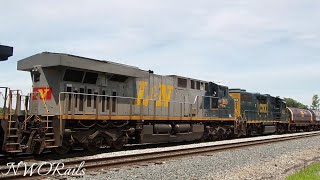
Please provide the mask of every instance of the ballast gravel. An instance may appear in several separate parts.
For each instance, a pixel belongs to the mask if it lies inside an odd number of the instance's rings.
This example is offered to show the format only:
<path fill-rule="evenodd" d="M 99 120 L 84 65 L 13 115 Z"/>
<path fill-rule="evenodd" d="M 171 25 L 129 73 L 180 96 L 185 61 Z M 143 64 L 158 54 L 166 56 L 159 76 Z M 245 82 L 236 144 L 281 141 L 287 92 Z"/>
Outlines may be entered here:
<path fill-rule="evenodd" d="M 137 166 L 126 166 L 121 168 L 109 169 L 102 169 L 95 171 L 88 171 L 81 179 L 108 179 L 112 180 L 133 179 L 152 179 L 156 180 L 163 179 L 208 179 L 219 180 L 228 179 L 232 180 L 237 179 L 283 179 L 289 175 L 309 164 L 320 160 L 320 136 L 313 137 L 255 146 L 238 149 L 228 150 L 221 152 L 215 152 L 211 154 L 188 157 L 178 159 L 174 159 L 167 161 L 163 161 L 151 164 L 144 164 Z"/>

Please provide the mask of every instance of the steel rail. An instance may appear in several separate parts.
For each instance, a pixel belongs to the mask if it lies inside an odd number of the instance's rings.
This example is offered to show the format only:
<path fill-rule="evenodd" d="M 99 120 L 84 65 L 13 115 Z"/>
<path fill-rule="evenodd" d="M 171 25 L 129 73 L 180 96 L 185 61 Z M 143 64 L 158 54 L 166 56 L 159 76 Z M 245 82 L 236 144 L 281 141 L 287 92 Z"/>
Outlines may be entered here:
<path fill-rule="evenodd" d="M 267 139 L 252 140 L 248 141 L 234 142 L 226 144 L 211 145 L 200 147 L 194 147 L 182 149 L 176 149 L 172 150 L 151 152 L 139 154 L 134 154 L 130 155 L 109 157 L 94 159 L 81 159 L 73 161 L 69 161 L 64 163 L 64 168 L 59 169 L 60 172 L 64 172 L 69 169 L 73 169 L 78 166 L 85 160 L 85 165 L 82 167 L 86 170 L 90 170 L 102 168 L 107 169 L 118 167 L 133 165 L 138 165 L 144 163 L 158 162 L 161 160 L 172 160 L 173 158 L 177 158 L 186 157 L 192 155 L 196 155 L 196 156 L 210 153 L 219 152 L 224 150 L 228 150 L 267 144 L 280 142 L 298 139 L 311 137 L 320 135 L 320 131 L 312 133 L 308 134 L 299 134 L 290 136 L 280 137 L 275 137 Z M 15 176 L 11 175 L 7 176 L 0 176 L 0 179 L 24 179 L 29 177 L 28 174 L 25 178 L 21 172 Z M 39 173 L 44 174 L 48 173 L 48 169 L 44 169 Z M 36 177 L 39 176 L 36 172 L 32 177 Z M 0 171 L 6 172 L 10 169 L 4 169 Z M 50 177 L 54 177 L 59 178 L 58 176 L 47 176 Z"/>

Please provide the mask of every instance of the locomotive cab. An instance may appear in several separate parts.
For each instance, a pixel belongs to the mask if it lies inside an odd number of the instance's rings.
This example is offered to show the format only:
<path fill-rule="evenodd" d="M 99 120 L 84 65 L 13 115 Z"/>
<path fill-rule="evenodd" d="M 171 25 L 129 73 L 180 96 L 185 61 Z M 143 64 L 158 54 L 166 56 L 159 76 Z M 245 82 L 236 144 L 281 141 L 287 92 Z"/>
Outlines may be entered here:
<path fill-rule="evenodd" d="M 221 85 L 211 82 L 210 81 L 208 91 L 206 92 L 205 103 L 205 109 L 207 109 L 207 115 L 210 116 L 214 116 L 224 118 L 229 118 L 234 117 L 234 101 L 229 94 L 229 90 L 227 86 L 225 86 Z"/>

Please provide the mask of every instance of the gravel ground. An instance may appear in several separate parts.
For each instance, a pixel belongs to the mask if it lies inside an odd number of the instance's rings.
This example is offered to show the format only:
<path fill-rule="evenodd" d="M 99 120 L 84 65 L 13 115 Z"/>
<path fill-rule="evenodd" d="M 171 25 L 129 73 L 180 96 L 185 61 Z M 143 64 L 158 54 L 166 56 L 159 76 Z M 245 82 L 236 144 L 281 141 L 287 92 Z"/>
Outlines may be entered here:
<path fill-rule="evenodd" d="M 282 179 L 289 175 L 298 169 L 302 168 L 306 165 L 316 161 L 320 161 L 320 136 L 313 137 L 271 144 L 226 151 L 209 154 L 205 156 L 196 156 L 156 163 L 157 164 L 148 164 L 137 166 L 126 167 L 119 169 L 103 170 L 103 169 L 93 172 L 88 172 L 82 179 L 113 179 L 111 180 L 123 179 L 207 179 Z"/>
<path fill-rule="evenodd" d="M 152 148 L 122 151 L 118 151 L 99 154 L 89 156 L 81 157 L 76 157 L 68 158 L 57 160 L 49 160 L 47 161 L 53 162 L 68 162 L 77 160 L 81 159 L 82 160 L 96 159 L 110 157 L 115 157 L 127 155 L 131 155 L 148 153 L 155 152 L 169 151 L 173 150 L 186 149 L 199 147 L 203 147 L 217 145 L 228 144 L 232 144 L 242 142 L 247 142 L 259 140 L 270 139 L 282 137 L 288 137 L 297 135 L 298 133 L 295 133 L 297 134 L 293 134 L 275 135 L 263 136 L 247 138 L 242 138 L 229 140 L 212 142 L 194 143 L 193 144 L 181 145 L 165 147 Z M 46 161 L 30 160 L 26 160 L 23 162 L 27 165 L 32 165 L 33 163 L 37 163 L 46 162 Z M 318 133 L 316 132 L 306 132 L 302 133 L 299 133 L 300 134 L 309 134 Z M 0 170 L 7 167 L 6 165 L 0 165 Z"/>

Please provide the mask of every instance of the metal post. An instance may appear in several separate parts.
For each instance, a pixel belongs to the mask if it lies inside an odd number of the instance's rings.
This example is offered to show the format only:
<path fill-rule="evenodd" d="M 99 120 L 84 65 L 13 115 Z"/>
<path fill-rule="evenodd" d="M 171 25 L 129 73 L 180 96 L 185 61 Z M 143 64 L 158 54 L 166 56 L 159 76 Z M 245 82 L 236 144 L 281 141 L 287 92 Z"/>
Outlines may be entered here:
<path fill-rule="evenodd" d="M 87 114 L 86 113 L 87 103 L 87 96 L 89 95 L 86 94 L 84 95 L 83 96 L 83 101 L 82 99 L 83 103 L 83 115 Z"/>
<path fill-rule="evenodd" d="M 16 107 L 15 114 L 19 116 L 20 115 L 21 107 L 21 97 L 19 91 L 20 90 L 15 91 L 17 92 L 16 97 Z"/>
<path fill-rule="evenodd" d="M 8 89 L 6 86 L 5 91 L 4 100 L 3 113 L 4 118 L 5 116 L 7 107 L 6 106 L 8 93 Z"/>
<path fill-rule="evenodd" d="M 192 120 L 192 115 L 193 117 L 192 112 L 192 104 L 188 104 L 190 105 L 189 112 L 190 120 Z"/>
<path fill-rule="evenodd" d="M 118 97 L 116 97 L 115 100 L 115 107 L 117 109 L 115 109 L 117 117 L 119 114 L 119 108 Z"/>
<path fill-rule="evenodd" d="M 100 97 L 96 95 L 97 96 L 96 99 L 96 120 L 98 120 L 100 107 Z"/>
<path fill-rule="evenodd" d="M 198 116 L 199 110 L 199 101 L 198 97 L 200 96 L 197 96 L 196 99 L 196 116 Z"/>
<path fill-rule="evenodd" d="M 143 99 L 140 99 L 140 120 L 142 120 L 143 112 Z"/>
<path fill-rule="evenodd" d="M 132 119 L 132 115 L 133 107 L 132 109 L 133 103 L 133 99 L 130 99 L 130 110 L 129 115 L 130 119 L 129 117 L 130 121 Z"/>
<path fill-rule="evenodd" d="M 66 101 L 65 114 L 65 118 L 63 119 L 67 119 L 67 118 L 69 114 L 70 109 L 71 111 L 71 105 L 70 98 L 71 100 L 70 95 L 69 93 L 67 94 L 66 95 Z"/>
<path fill-rule="evenodd" d="M 75 101 L 75 96 L 72 92 L 71 94 L 71 113 L 72 119 L 74 119 L 75 111 L 75 103 L 76 99 Z"/>
<path fill-rule="evenodd" d="M 180 120 L 182 120 L 182 102 L 180 102 Z"/>
<path fill-rule="evenodd" d="M 202 96 L 202 118 L 204 115 L 204 108 L 205 104 L 204 103 L 205 98 L 206 97 Z"/>
<path fill-rule="evenodd" d="M 9 107 L 8 113 L 9 117 L 9 121 L 8 124 L 9 122 L 8 133 L 8 138 L 11 134 L 11 125 L 12 117 L 11 113 L 12 109 L 12 92 L 10 89 L 9 94 L 9 106 L 8 109 Z"/>
<path fill-rule="evenodd" d="M 169 100 L 168 105 L 168 120 L 170 120 L 170 112 L 171 102 Z"/>
<path fill-rule="evenodd" d="M 25 111 L 28 112 L 29 110 L 29 96 L 25 96 Z"/>
<path fill-rule="evenodd" d="M 156 111 L 157 109 L 156 104 L 156 100 L 153 100 L 154 104 L 153 102 L 154 108 L 154 120 L 156 120 Z"/>
<path fill-rule="evenodd" d="M 111 120 L 112 112 L 112 101 L 113 101 L 111 97 L 109 99 L 109 120 Z"/>

